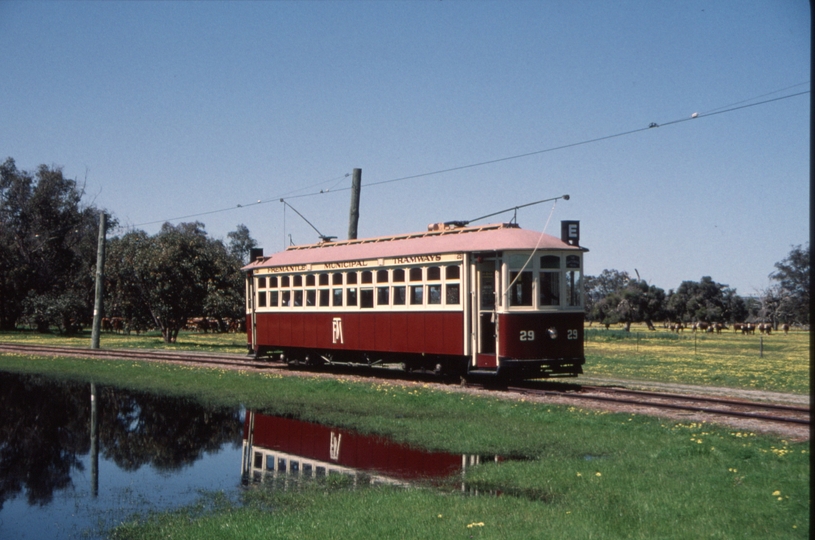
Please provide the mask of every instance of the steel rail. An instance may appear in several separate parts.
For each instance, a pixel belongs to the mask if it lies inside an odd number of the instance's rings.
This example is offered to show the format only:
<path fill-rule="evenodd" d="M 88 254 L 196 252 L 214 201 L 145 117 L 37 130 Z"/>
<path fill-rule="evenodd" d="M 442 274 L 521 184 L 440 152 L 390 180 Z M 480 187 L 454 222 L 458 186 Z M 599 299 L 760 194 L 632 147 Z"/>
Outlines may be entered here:
<path fill-rule="evenodd" d="M 624 394 L 691 401 L 702 401 L 719 404 L 739 406 L 759 406 L 763 408 L 806 413 L 810 413 L 810 407 L 804 407 L 765 402 L 753 402 L 749 401 L 708 396 L 689 395 L 670 393 L 665 393 L 637 390 L 589 386 L 583 386 L 581 389 L 598 392 L 608 392 L 618 394 Z"/>
<path fill-rule="evenodd" d="M 518 387 L 510 387 L 509 390 L 524 393 L 542 395 L 555 395 L 569 399 L 603 401 L 647 407 L 712 414 L 724 416 L 745 418 L 791 424 L 810 425 L 810 419 L 775 416 L 754 411 L 739 411 L 719 409 L 703 406 L 624 398 L 591 394 L 567 393 L 548 390 L 540 390 Z M 745 407 L 753 407 L 758 410 L 772 408 L 763 403 L 751 402 L 739 402 L 736 406 Z M 701 403 L 708 402 L 716 403 L 716 398 L 710 399 L 702 397 L 682 396 L 678 399 L 696 401 Z M 676 399 L 670 396 L 656 393 L 652 393 L 654 397 L 661 399 Z M 809 414 L 809 409 L 798 411 Z"/>
<path fill-rule="evenodd" d="M 59 356 L 59 355 L 75 357 L 114 359 L 127 359 L 149 361 L 162 361 L 182 363 L 193 363 L 237 367 L 248 367 L 264 369 L 276 367 L 272 364 L 249 359 L 238 354 L 232 355 L 186 351 L 165 351 L 145 349 L 88 349 L 76 347 L 15 344 L 0 344 L 0 352 L 34 355 Z"/>

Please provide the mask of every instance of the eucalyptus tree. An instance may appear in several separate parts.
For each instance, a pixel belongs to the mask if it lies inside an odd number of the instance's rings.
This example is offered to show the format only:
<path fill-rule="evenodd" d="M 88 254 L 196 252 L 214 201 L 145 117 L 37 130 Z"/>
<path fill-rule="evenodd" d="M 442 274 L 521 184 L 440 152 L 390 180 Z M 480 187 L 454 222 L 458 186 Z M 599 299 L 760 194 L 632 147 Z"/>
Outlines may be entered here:
<path fill-rule="evenodd" d="M 76 181 L 65 177 L 61 168 L 40 165 L 34 173 L 19 170 L 11 157 L 0 166 L 0 329 L 13 329 L 24 317 L 40 331 L 47 331 L 54 325 L 66 333 L 75 330 L 82 324 L 88 322 L 92 313 L 93 297 L 93 281 L 99 210 L 82 204 L 83 190 Z"/>
<path fill-rule="evenodd" d="M 772 295 L 764 294 L 773 297 L 767 301 L 774 304 L 776 313 L 781 322 L 809 324 L 810 320 L 810 246 L 803 247 L 799 245 L 793 248 L 785 259 L 775 264 L 776 271 L 770 274 L 771 279 L 777 282 L 776 286 L 772 288 Z"/>
<path fill-rule="evenodd" d="M 136 321 L 149 321 L 161 331 L 164 341 L 169 343 L 176 341 L 179 331 L 184 328 L 190 318 L 208 316 L 218 318 L 241 316 L 243 308 L 243 280 L 240 271 L 241 261 L 229 251 L 222 241 L 209 238 L 201 222 L 174 224 L 165 223 L 155 236 L 149 236 L 143 231 L 133 231 L 111 241 L 108 257 L 108 300 L 112 314 Z"/>

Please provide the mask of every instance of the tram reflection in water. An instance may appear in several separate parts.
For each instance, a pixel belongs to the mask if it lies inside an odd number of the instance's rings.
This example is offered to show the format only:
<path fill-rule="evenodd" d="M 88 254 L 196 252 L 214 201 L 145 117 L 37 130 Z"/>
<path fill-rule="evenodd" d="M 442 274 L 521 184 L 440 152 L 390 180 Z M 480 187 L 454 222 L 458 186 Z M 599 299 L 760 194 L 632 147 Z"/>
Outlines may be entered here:
<path fill-rule="evenodd" d="M 331 475 L 344 475 L 352 479 L 355 486 L 360 483 L 400 485 L 405 486 L 417 481 L 438 479 L 465 472 L 468 467 L 481 463 L 486 460 L 500 462 L 503 458 L 424 451 L 378 437 L 303 421 L 247 411 L 244 427 L 242 462 L 242 476 L 244 483 L 258 483 L 272 480 L 317 479 Z"/>

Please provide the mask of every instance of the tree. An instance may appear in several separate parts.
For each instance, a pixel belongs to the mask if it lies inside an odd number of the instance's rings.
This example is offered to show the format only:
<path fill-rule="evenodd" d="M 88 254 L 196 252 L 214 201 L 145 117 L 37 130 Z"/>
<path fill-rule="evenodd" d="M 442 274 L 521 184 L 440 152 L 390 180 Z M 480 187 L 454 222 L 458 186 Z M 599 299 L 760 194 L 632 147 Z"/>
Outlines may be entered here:
<path fill-rule="evenodd" d="M 250 250 L 257 247 L 257 241 L 251 237 L 249 230 L 245 225 L 239 224 L 235 231 L 230 232 L 226 235 L 229 239 L 228 249 L 231 256 L 244 263 L 249 263 L 249 258 Z"/>
<path fill-rule="evenodd" d="M 793 248 L 785 259 L 775 264 L 776 271 L 770 274 L 770 278 L 778 282 L 778 286 L 774 293 L 776 303 L 775 312 L 780 322 L 795 322 L 808 325 L 810 321 L 810 248 L 808 244 L 804 249 L 799 245 Z"/>
<path fill-rule="evenodd" d="M 23 316 L 41 331 L 48 331 L 51 326 L 57 326 L 62 332 L 72 332 L 91 319 L 93 301 L 93 282 L 99 210 L 81 203 L 84 192 L 75 181 L 64 177 L 61 168 L 42 165 L 33 173 L 18 170 L 13 158 L 8 158 L 0 167 L 0 329 L 14 329 Z"/>
<path fill-rule="evenodd" d="M 222 241 L 209 239 L 201 222 L 174 225 L 165 222 L 158 234 L 152 237 L 141 231 L 134 231 L 111 241 L 108 259 L 109 300 L 113 314 L 137 321 L 148 319 L 161 331 L 164 341 L 168 343 L 176 341 L 178 333 L 191 317 L 210 316 L 218 318 L 242 316 L 243 307 L 243 281 L 240 271 L 241 261 L 229 253 Z"/>
<path fill-rule="evenodd" d="M 609 308 L 610 302 L 616 307 L 619 300 L 612 302 L 606 301 L 601 305 L 602 300 L 615 293 L 622 291 L 627 285 L 631 279 L 628 273 L 623 271 L 604 269 L 599 276 L 586 276 L 584 281 L 586 293 L 586 311 L 590 320 L 594 320 L 605 324 L 610 312 Z M 614 324 L 619 320 L 615 320 L 607 323 Z"/>
<path fill-rule="evenodd" d="M 669 296 L 667 303 L 667 309 L 669 316 L 683 322 L 724 322 L 737 320 L 734 316 L 743 314 L 743 304 L 735 300 L 736 293 L 735 289 L 730 289 L 728 285 L 716 283 L 708 276 L 703 276 L 700 282 L 683 281 L 675 293 Z"/>

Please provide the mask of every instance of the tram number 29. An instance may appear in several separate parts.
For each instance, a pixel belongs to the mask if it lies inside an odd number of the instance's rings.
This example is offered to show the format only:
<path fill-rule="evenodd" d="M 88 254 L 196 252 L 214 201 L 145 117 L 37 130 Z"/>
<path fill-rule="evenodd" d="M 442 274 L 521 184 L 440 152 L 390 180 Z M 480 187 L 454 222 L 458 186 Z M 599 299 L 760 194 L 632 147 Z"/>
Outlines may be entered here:
<path fill-rule="evenodd" d="M 567 340 L 575 340 L 579 339 L 578 333 L 578 329 L 568 329 L 567 332 Z"/>
<path fill-rule="evenodd" d="M 520 341 L 534 341 L 535 339 L 535 334 L 534 330 L 521 330 L 520 333 Z"/>

